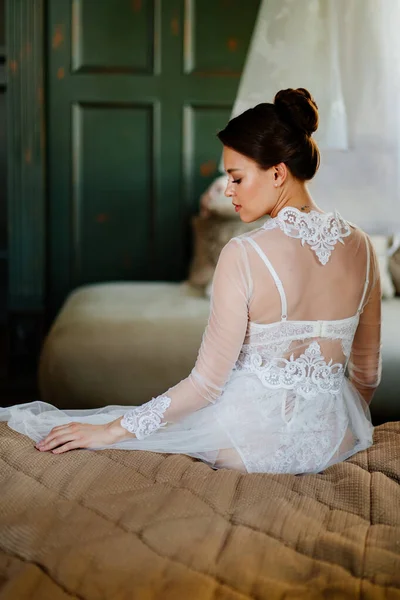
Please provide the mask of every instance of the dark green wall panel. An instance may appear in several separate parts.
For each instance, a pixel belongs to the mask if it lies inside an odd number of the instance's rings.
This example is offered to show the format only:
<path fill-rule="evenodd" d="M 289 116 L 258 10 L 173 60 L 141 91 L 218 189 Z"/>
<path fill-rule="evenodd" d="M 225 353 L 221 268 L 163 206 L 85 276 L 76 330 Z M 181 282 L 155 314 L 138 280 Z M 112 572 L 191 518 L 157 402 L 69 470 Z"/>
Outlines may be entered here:
<path fill-rule="evenodd" d="M 160 2 L 155 2 L 147 0 L 75 0 L 73 5 L 72 20 L 72 60 L 73 70 L 89 72 L 130 73 L 153 72 L 155 53 L 155 32 L 157 28 Z"/>
<path fill-rule="evenodd" d="M 75 255 L 74 285 L 106 279 L 147 279 L 148 254 L 152 237 L 152 214 L 153 210 L 152 181 L 153 150 L 152 146 L 153 106 L 96 103 L 73 106 L 73 207 L 74 213 L 73 232 Z"/>
<path fill-rule="evenodd" d="M 7 243 L 7 179 L 6 174 L 7 170 L 6 151 L 6 89 L 0 85 L 0 261 L 5 254 Z"/>
<path fill-rule="evenodd" d="M 197 212 L 199 197 L 218 174 L 218 167 L 221 156 L 221 144 L 216 136 L 217 132 L 224 127 L 230 117 L 231 107 L 201 106 L 195 104 L 190 106 L 186 106 L 184 110 L 184 149 L 185 165 L 186 201 L 190 205 L 192 214 Z"/>
<path fill-rule="evenodd" d="M 9 309 L 14 310 L 43 310 L 45 300 L 45 238 L 46 234 L 45 213 L 45 180 L 44 167 L 45 137 L 43 79 L 43 23 L 44 19 L 43 0 L 38 0 L 33 3 L 29 0 L 7 1 L 7 65 L 8 69 L 7 86 L 7 131 L 8 183 L 7 195 L 8 209 Z"/>
<path fill-rule="evenodd" d="M 199 196 L 217 174 L 222 148 L 215 134 L 229 119 L 260 0 L 163 0 L 49 0 L 47 17 L 48 83 L 49 278 L 48 285 L 51 310 L 57 310 L 71 289 L 87 282 L 122 279 L 141 280 L 180 280 L 186 277 L 190 258 L 190 218 L 197 211 Z"/>
<path fill-rule="evenodd" d="M 0 54 L 2 53 L 2 49 L 5 48 L 5 0 L 0 0 Z"/>
<path fill-rule="evenodd" d="M 185 4 L 186 12 L 186 34 L 185 71 L 189 73 L 226 75 L 233 74 L 240 75 L 243 65 L 243 61 L 254 26 L 255 16 L 260 0 L 223 0 L 215 1 L 193 0 L 186 0 Z"/>
<path fill-rule="evenodd" d="M 6 113 L 6 68 L 5 31 L 5 0 L 0 0 L 0 327 L 5 323 L 7 315 L 8 276 L 7 269 L 7 159 L 6 150 L 7 146 L 6 129 L 7 120 Z M 3 367 L 0 364 L 0 375 Z"/>

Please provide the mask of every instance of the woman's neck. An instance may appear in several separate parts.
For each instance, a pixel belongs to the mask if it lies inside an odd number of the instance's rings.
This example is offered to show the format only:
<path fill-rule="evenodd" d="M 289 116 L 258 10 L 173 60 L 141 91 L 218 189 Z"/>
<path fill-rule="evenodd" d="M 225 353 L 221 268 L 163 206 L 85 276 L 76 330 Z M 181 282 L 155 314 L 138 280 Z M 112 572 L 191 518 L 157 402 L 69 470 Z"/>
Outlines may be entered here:
<path fill-rule="evenodd" d="M 288 189 L 281 188 L 281 192 L 278 197 L 277 201 L 269 215 L 273 218 L 285 207 L 293 207 L 303 212 L 309 212 L 314 209 L 318 212 L 323 212 L 315 203 L 307 189 L 304 185 L 299 183 L 298 185 L 294 184 L 287 188 Z"/>

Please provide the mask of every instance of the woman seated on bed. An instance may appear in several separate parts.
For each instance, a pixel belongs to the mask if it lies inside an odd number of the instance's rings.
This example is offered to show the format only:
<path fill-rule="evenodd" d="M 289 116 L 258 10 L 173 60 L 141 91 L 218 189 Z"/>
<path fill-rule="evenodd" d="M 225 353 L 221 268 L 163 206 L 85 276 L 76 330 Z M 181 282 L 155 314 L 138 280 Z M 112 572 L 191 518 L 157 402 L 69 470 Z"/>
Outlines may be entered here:
<path fill-rule="evenodd" d="M 233 468 L 244 472 L 315 473 L 372 445 L 373 428 L 368 407 L 380 379 L 380 283 L 375 252 L 366 234 L 335 211 L 323 212 L 309 193 L 306 183 L 314 177 L 319 165 L 319 152 L 312 135 L 318 127 L 318 107 L 308 91 L 301 88 L 278 91 L 273 103 L 262 103 L 231 120 L 218 136 L 223 145 L 224 163 L 228 179 L 226 193 L 243 222 L 250 223 L 265 215 L 271 216 L 262 227 L 230 240 L 222 250 L 214 276 L 209 319 L 196 362 L 190 376 L 138 408 L 112 405 L 98 409 L 66 410 L 38 401 L 0 410 L 0 419 L 8 421 L 9 426 L 31 437 L 39 450 L 60 453 L 79 448 L 95 449 L 114 448 L 185 454 L 198 458 L 214 468 Z"/>

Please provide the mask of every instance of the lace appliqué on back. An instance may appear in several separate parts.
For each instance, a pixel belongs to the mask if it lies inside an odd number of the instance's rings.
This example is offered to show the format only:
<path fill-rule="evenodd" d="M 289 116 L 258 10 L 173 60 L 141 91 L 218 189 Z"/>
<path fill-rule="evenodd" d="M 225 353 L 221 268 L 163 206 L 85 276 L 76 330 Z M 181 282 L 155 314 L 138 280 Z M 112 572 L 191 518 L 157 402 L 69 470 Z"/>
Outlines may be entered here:
<path fill-rule="evenodd" d="M 160 428 L 165 426 L 167 423 L 162 423 L 162 420 L 164 413 L 170 405 L 171 399 L 167 396 L 159 396 L 146 403 L 127 412 L 121 420 L 121 426 L 137 436 L 135 437 L 140 440 L 153 433 Z"/>
<path fill-rule="evenodd" d="M 283 321 L 268 325 L 249 322 L 245 340 L 238 358 L 239 367 L 246 367 L 250 360 L 255 347 L 264 360 L 283 355 L 287 352 L 292 341 L 310 338 L 319 338 L 339 340 L 345 357 L 349 359 L 355 333 L 359 322 L 359 315 L 353 317 L 335 321 Z"/>
<path fill-rule="evenodd" d="M 341 324 L 329 323 L 327 325 L 327 334 L 330 339 L 340 339 L 342 347 L 343 352 L 346 358 L 350 357 L 353 342 L 355 333 L 358 326 L 359 320 L 358 315 L 350 319 L 344 320 Z"/>
<path fill-rule="evenodd" d="M 332 358 L 328 364 L 322 355 L 320 345 L 314 341 L 308 347 L 297 359 L 292 354 L 289 360 L 278 357 L 266 361 L 255 348 L 247 357 L 246 364 L 242 367 L 257 375 L 265 387 L 272 389 L 284 388 L 289 390 L 293 390 L 301 396 L 308 399 L 315 397 L 320 393 L 339 394 L 344 376 L 344 366 L 339 363 L 333 364 Z"/>
<path fill-rule="evenodd" d="M 243 343 L 237 362 L 237 367 L 241 368 L 245 368 L 251 364 L 255 346 L 256 351 L 263 360 L 269 360 L 277 356 L 281 356 L 287 352 L 291 344 L 292 340 L 300 339 L 304 339 L 313 335 L 314 329 L 313 324 L 285 321 L 281 321 L 266 327 L 265 326 L 250 322 L 248 326 L 246 337 L 247 342 Z"/>
<path fill-rule="evenodd" d="M 337 211 L 333 213 L 320 213 L 314 210 L 304 214 L 294 207 L 286 207 L 282 209 L 274 220 L 277 223 L 284 233 L 292 237 L 300 239 L 303 246 L 307 243 L 316 254 L 322 265 L 326 265 L 337 242 L 344 244 L 343 238 L 349 236 L 351 232 L 350 225 L 341 217 Z"/>

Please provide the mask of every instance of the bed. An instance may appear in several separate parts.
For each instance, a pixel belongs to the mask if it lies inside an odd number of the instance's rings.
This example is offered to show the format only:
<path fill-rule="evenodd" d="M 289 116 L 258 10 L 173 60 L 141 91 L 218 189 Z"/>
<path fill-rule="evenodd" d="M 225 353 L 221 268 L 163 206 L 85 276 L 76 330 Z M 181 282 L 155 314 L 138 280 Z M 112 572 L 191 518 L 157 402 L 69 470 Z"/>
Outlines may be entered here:
<path fill-rule="evenodd" d="M 156 283 L 118 282 L 84 286 L 71 293 L 53 324 L 42 349 L 39 368 L 40 399 L 62 408 L 91 408 L 104 406 L 108 404 L 139 405 L 162 393 L 189 374 L 195 362 L 209 313 L 209 301 L 186 284 L 170 283 Z M 400 386 L 400 297 L 383 300 L 382 306 L 383 325 L 382 329 L 383 361 L 382 381 L 371 403 L 371 413 L 374 424 L 400 420 L 399 390 Z M 157 376 L 154 368 L 157 364 Z"/>
<path fill-rule="evenodd" d="M 31 440 L 0 422 L 0 596 L 2 600 L 127 599 L 216 599 L 221 600 L 338 598 L 343 599 L 400 598 L 400 422 L 390 422 L 375 428 L 374 446 L 317 475 L 244 474 L 223 469 L 217 471 L 188 456 L 138 451 L 110 450 L 74 450 L 59 456 L 37 452 Z"/>

